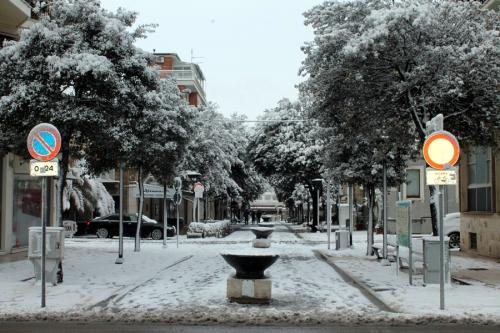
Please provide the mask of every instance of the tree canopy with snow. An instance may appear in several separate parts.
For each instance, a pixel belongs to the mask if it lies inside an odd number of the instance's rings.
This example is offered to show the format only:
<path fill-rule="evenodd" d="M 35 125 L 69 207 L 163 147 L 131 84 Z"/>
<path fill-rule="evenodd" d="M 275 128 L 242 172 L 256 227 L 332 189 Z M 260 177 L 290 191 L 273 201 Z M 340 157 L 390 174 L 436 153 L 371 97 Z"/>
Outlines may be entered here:
<path fill-rule="evenodd" d="M 312 114 L 326 127 L 333 129 L 329 149 L 332 159 L 338 158 L 343 146 L 348 149 L 365 149 L 360 154 L 365 160 L 357 160 L 366 164 L 365 175 L 380 169 L 380 159 L 370 157 L 376 151 L 377 132 L 384 123 L 386 141 L 394 145 L 400 156 L 411 155 L 417 137 L 420 146 L 426 138 L 425 123 L 439 113 L 444 115 L 444 127 L 464 142 L 494 144 L 494 132 L 500 127 L 498 83 L 500 79 L 500 37 L 498 31 L 499 13 L 481 9 L 477 2 L 416 0 L 410 1 L 369 0 L 328 1 L 305 12 L 306 23 L 314 29 L 315 39 L 303 47 L 306 57 L 301 71 L 309 77 L 301 86 L 302 92 L 313 96 Z M 435 226 L 436 214 L 435 204 L 431 201 L 431 214 Z M 357 157 L 344 155 L 336 163 Z M 343 168 L 347 177 L 355 175 L 347 168 Z M 431 187 L 431 195 L 436 191 Z"/>
<path fill-rule="evenodd" d="M 193 127 L 192 140 L 188 146 L 186 155 L 181 164 L 181 169 L 195 171 L 201 174 L 200 180 L 204 183 L 205 187 L 212 196 L 236 198 L 241 196 L 245 202 L 253 200 L 263 192 L 263 180 L 256 172 L 251 161 L 246 154 L 246 148 L 248 144 L 248 131 L 239 121 L 241 117 L 234 115 L 230 120 L 217 111 L 217 106 L 211 103 L 207 106 L 199 108 Z"/>
<path fill-rule="evenodd" d="M 60 192 L 68 168 L 70 156 L 75 159 L 83 157 L 89 162 L 102 153 L 88 152 L 91 147 L 105 147 L 109 142 L 110 135 L 119 137 L 121 125 L 116 123 L 116 119 L 131 119 L 136 117 L 153 98 L 150 92 L 158 88 L 159 78 L 157 71 L 150 67 L 150 56 L 133 46 L 136 40 L 145 36 L 149 26 L 139 26 L 132 30 L 137 14 L 120 9 L 113 13 L 101 8 L 98 0 L 55 0 L 50 2 L 50 10 L 44 11 L 37 22 L 21 33 L 20 40 L 6 42 L 0 52 L 0 130 L 2 134 L 0 146 L 27 157 L 25 144 L 27 136 L 32 127 L 42 122 L 51 123 L 59 129 L 62 137 L 62 155 Z"/>
<path fill-rule="evenodd" d="M 249 153 L 255 164 L 257 171 L 267 178 L 270 183 L 275 189 L 281 200 L 285 200 L 292 196 L 296 184 L 300 183 L 307 184 L 313 198 L 313 204 L 316 208 L 315 187 L 312 180 L 321 176 L 322 168 L 321 154 L 323 147 L 323 142 L 317 133 L 318 127 L 317 122 L 313 119 L 308 119 L 307 115 L 300 102 L 292 102 L 287 99 L 282 99 L 275 108 L 264 111 L 263 122 L 258 125 L 249 145 Z M 316 216 L 316 210 L 313 215 Z"/>

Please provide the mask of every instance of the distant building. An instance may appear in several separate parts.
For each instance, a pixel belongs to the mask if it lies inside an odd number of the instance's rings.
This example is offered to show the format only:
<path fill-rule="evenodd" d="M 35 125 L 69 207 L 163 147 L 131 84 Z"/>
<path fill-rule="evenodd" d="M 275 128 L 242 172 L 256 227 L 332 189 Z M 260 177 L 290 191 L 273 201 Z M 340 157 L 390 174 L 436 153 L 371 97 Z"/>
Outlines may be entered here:
<path fill-rule="evenodd" d="M 287 217 L 286 215 L 287 211 L 284 203 L 280 202 L 277 197 L 274 191 L 268 190 L 261 195 L 258 199 L 250 203 L 250 211 L 260 216 L 265 215 L 270 215 L 272 220 L 279 220 Z M 250 216 L 250 221 L 252 220 Z"/>
<path fill-rule="evenodd" d="M 180 91 L 184 93 L 187 100 L 190 105 L 199 106 L 203 106 L 207 104 L 205 90 L 205 78 L 203 72 L 198 64 L 186 62 L 182 61 L 176 53 L 154 53 L 155 59 L 155 67 L 160 70 L 160 78 L 166 78 L 171 77 L 176 79 Z"/>

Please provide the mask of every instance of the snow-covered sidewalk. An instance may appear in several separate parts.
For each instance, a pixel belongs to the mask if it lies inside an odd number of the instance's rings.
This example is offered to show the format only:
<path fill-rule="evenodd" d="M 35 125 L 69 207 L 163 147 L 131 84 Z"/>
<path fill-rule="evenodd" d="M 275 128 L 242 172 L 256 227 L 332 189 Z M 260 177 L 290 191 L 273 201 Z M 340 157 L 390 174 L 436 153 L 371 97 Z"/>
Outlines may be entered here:
<path fill-rule="evenodd" d="M 57 286 L 47 285 L 47 309 L 40 309 L 40 285 L 26 278 L 33 277 L 33 268 L 28 260 L 0 264 L 0 319 L 8 320 L 25 319 L 150 321 L 184 323 L 207 323 L 212 322 L 261 324 L 268 323 L 339 323 L 350 324 L 373 323 L 400 323 L 436 321 L 441 322 L 466 322 L 475 321 L 483 323 L 500 320 L 493 315 L 495 309 L 494 294 L 485 303 L 491 305 L 487 316 L 481 315 L 478 309 L 448 310 L 441 314 L 429 305 L 427 312 L 419 303 L 422 297 L 411 298 L 419 290 L 404 292 L 406 285 L 392 281 L 394 274 L 383 275 L 379 263 L 365 259 L 360 252 L 363 237 L 356 234 L 355 241 L 356 248 L 346 255 L 356 256 L 355 260 L 350 260 L 346 257 L 340 258 L 349 269 L 357 269 L 359 274 L 372 270 L 373 283 L 393 283 L 394 290 L 384 292 L 393 298 L 387 300 L 396 306 L 405 303 L 409 305 L 399 307 L 404 314 L 395 314 L 382 311 L 356 287 L 347 282 L 326 262 L 317 258 L 313 250 L 326 250 L 326 234 L 295 234 L 290 231 L 290 226 L 278 225 L 272 236 L 272 247 L 265 251 L 273 251 L 281 257 L 267 272 L 273 279 L 273 302 L 269 305 L 242 305 L 228 302 L 226 298 L 226 279 L 234 270 L 220 257 L 220 252 L 250 250 L 253 234 L 245 227 L 224 238 L 192 239 L 181 238 L 180 247 L 176 248 L 174 239 L 169 239 L 167 248 L 162 248 L 161 242 L 149 241 L 143 242 L 141 252 L 133 253 L 133 239 L 125 239 L 125 263 L 119 266 L 114 263 L 117 256 L 117 240 L 87 239 L 67 239 L 64 266 L 64 283 Z M 472 292 L 485 294 L 479 287 Z"/>

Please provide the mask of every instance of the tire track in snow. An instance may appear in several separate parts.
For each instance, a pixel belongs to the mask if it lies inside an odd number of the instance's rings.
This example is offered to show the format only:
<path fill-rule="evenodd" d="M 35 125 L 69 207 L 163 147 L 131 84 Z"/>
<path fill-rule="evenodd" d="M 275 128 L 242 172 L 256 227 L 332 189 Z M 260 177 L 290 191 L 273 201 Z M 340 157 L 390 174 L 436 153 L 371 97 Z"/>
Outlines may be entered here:
<path fill-rule="evenodd" d="M 117 290 L 111 295 L 104 299 L 88 307 L 84 308 L 84 311 L 90 311 L 97 308 L 104 309 L 108 308 L 108 306 L 112 306 L 118 302 L 122 299 L 128 294 L 132 292 L 151 281 L 157 278 L 163 272 L 168 269 L 186 261 L 193 258 L 193 254 L 180 259 L 172 264 L 169 265 L 158 271 L 151 277 L 144 281 L 135 284 L 122 287 Z"/>

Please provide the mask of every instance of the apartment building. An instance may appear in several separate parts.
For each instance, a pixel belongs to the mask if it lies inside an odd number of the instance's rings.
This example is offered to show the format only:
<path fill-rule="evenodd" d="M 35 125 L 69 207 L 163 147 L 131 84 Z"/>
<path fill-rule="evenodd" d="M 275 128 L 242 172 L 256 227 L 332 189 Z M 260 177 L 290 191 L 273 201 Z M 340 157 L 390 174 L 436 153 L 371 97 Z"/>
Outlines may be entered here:
<path fill-rule="evenodd" d="M 160 76 L 162 79 L 171 77 L 176 80 L 180 91 L 184 93 L 187 100 L 190 105 L 199 106 L 203 106 L 207 104 L 205 89 L 205 78 L 203 72 L 198 64 L 182 61 L 176 53 L 154 53 L 155 59 L 155 66 L 160 72 Z"/>

